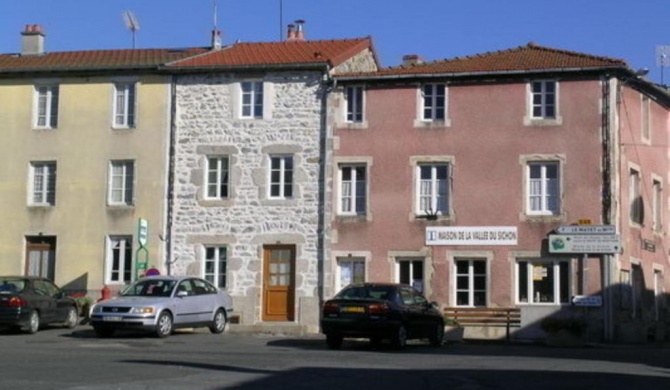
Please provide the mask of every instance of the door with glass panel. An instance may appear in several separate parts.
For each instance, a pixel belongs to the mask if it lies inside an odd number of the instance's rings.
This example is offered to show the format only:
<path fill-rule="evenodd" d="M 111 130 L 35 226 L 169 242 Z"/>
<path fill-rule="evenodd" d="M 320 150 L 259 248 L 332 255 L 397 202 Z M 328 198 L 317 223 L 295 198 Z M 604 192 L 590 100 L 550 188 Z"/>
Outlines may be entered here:
<path fill-rule="evenodd" d="M 263 293 L 263 321 L 294 321 L 294 316 L 295 264 L 295 246 L 289 245 L 264 246 L 264 270 Z"/>
<path fill-rule="evenodd" d="M 50 237 L 40 238 L 42 237 L 27 237 L 26 250 L 25 274 L 29 276 L 41 276 L 53 280 L 55 275 L 55 239 Z"/>

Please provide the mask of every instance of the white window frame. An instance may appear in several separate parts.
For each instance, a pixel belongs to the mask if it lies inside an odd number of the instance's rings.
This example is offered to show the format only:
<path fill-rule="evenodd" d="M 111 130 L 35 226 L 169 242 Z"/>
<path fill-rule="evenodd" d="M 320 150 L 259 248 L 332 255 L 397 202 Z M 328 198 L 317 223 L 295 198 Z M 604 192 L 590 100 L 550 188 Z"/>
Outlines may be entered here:
<path fill-rule="evenodd" d="M 338 165 L 338 175 L 337 180 L 338 186 L 337 209 L 338 215 L 349 216 L 366 215 L 368 206 L 368 171 L 367 164 L 363 163 L 342 163 Z M 350 180 L 345 182 L 344 178 L 344 170 L 350 170 Z M 363 181 L 358 180 L 359 172 L 360 167 L 364 173 Z M 359 186 L 363 186 L 363 198 L 359 200 Z M 346 189 L 348 183 L 349 192 Z M 349 206 L 347 210 L 347 203 Z"/>
<path fill-rule="evenodd" d="M 134 204 L 135 185 L 136 169 L 134 160 L 113 160 L 109 162 L 108 179 L 108 192 L 107 199 L 108 205 L 115 206 L 130 206 Z M 117 177 L 121 177 L 120 186 L 116 186 L 115 180 Z M 116 199 L 115 194 L 121 193 L 121 199 Z M 115 168 L 121 168 L 121 172 L 115 172 Z M 132 172 L 128 172 L 130 167 L 132 168 Z"/>
<path fill-rule="evenodd" d="M 452 164 L 447 161 L 417 161 L 415 169 L 415 211 L 416 215 L 429 215 L 447 216 L 451 215 L 451 190 Z M 441 179 L 437 178 L 438 167 L 446 167 L 446 176 L 443 180 L 446 188 L 446 193 L 444 194 L 445 202 L 445 206 L 442 210 L 438 206 L 439 192 Z M 426 195 L 422 193 L 426 180 L 422 179 L 422 169 L 429 166 L 431 175 L 430 182 L 430 194 Z M 430 198 L 430 204 L 427 209 L 423 207 L 423 200 L 426 196 Z"/>
<path fill-rule="evenodd" d="M 529 116 L 533 119 L 548 120 L 556 120 L 558 117 L 558 82 L 555 80 L 531 80 L 528 85 L 529 86 L 530 110 Z M 554 92 L 548 91 L 548 85 L 553 85 Z M 554 99 L 553 104 L 548 102 L 550 96 Z M 553 115 L 548 114 L 549 108 L 553 109 Z M 539 86 L 539 90 L 535 90 L 535 86 Z M 536 109 L 539 109 L 540 113 L 536 114 Z M 539 102 L 536 102 L 536 97 L 538 98 Z"/>
<path fill-rule="evenodd" d="M 246 119 L 261 119 L 264 117 L 264 113 L 266 109 L 265 105 L 266 93 L 263 81 L 257 80 L 246 80 L 240 82 L 239 86 L 240 90 L 239 104 L 240 108 L 239 114 L 239 118 Z M 257 89 L 260 85 L 260 100 L 258 97 L 259 92 Z M 255 111 L 260 107 L 260 115 Z M 245 109 L 250 110 L 245 116 Z M 249 102 L 245 102 L 245 98 L 248 98 Z"/>
<path fill-rule="evenodd" d="M 361 85 L 352 85 L 344 87 L 344 94 L 346 105 L 345 104 L 344 121 L 347 123 L 365 123 L 365 88 Z"/>
<path fill-rule="evenodd" d="M 295 191 L 295 161 L 293 155 L 270 155 L 268 158 L 268 188 L 267 193 L 268 199 L 290 199 L 294 197 Z M 272 194 L 273 185 L 279 186 L 279 194 L 275 195 Z M 276 170 L 279 174 L 278 181 L 273 181 L 273 174 Z M 291 168 L 287 168 L 287 163 L 290 159 Z M 287 194 L 287 188 L 290 188 L 290 194 Z M 275 167 L 275 161 L 279 163 L 279 165 Z"/>
<path fill-rule="evenodd" d="M 29 192 L 29 205 L 48 206 L 55 206 L 56 200 L 57 163 L 53 161 L 36 161 L 30 163 L 30 177 L 29 181 L 30 185 Z M 41 181 L 37 179 L 41 177 Z"/>
<path fill-rule="evenodd" d="M 488 305 L 489 295 L 488 287 L 489 289 L 488 261 L 484 258 L 455 258 L 453 263 L 454 285 L 453 283 L 454 297 L 454 305 L 460 307 L 485 307 Z M 482 290 L 475 290 L 475 278 L 484 276 L 485 286 L 483 291 L 484 295 L 484 301 L 483 305 L 475 305 L 475 292 L 482 292 Z M 468 295 L 468 304 L 458 304 L 458 292 L 466 292 Z M 468 281 L 468 286 L 464 289 L 459 289 L 458 284 L 459 277 L 465 277 Z M 463 274 L 458 273 L 458 262 L 463 262 L 467 263 L 467 273 Z M 475 263 L 484 263 L 484 274 L 475 273 Z"/>
<path fill-rule="evenodd" d="M 137 86 L 135 82 L 128 81 L 114 82 L 113 114 L 112 123 L 113 128 L 122 128 L 120 129 L 133 128 L 136 126 L 137 112 Z"/>
<path fill-rule="evenodd" d="M 517 258 L 515 264 L 515 300 L 518 305 L 551 305 L 555 306 L 562 305 L 569 305 L 570 298 L 572 291 L 572 284 L 570 278 L 572 267 L 571 262 L 566 260 L 539 258 Z M 535 264 L 548 265 L 552 267 L 552 272 L 554 277 L 553 284 L 553 301 L 543 301 L 537 297 L 537 293 L 534 289 L 534 272 Z M 561 281 L 560 264 L 567 263 L 567 294 L 566 301 L 561 301 Z M 527 266 L 526 278 L 526 290 L 527 301 L 523 301 L 519 299 L 521 278 L 520 267 Z"/>
<path fill-rule="evenodd" d="M 446 123 L 448 116 L 448 88 L 446 84 L 442 83 L 427 83 L 420 86 L 421 106 L 420 117 L 423 122 Z M 437 112 L 441 109 L 443 113 L 442 117 L 438 117 Z M 439 95 L 438 87 L 443 89 L 443 94 Z M 441 106 L 438 102 L 440 98 L 444 101 Z M 429 110 L 429 115 L 425 115 L 427 110 Z M 429 104 L 426 103 L 430 100 Z"/>
<path fill-rule="evenodd" d="M 643 224 L 643 216 L 644 214 L 642 198 L 642 175 L 640 169 L 637 167 L 630 167 L 629 172 L 629 220 L 633 225 L 640 226 Z"/>
<path fill-rule="evenodd" d="M 205 168 L 204 199 L 213 200 L 222 200 L 230 198 L 230 157 L 227 155 L 213 155 L 205 157 Z M 210 175 L 215 174 L 216 181 L 212 183 Z M 214 188 L 215 193 L 213 196 L 210 191 L 210 187 Z M 226 194 L 223 194 L 222 187 L 225 187 Z M 212 167 L 212 161 L 213 159 L 216 165 Z M 225 169 L 223 166 L 225 160 Z"/>
<path fill-rule="evenodd" d="M 336 270 L 335 293 L 339 292 L 343 288 L 347 285 L 355 282 L 356 267 L 362 267 L 363 275 L 363 282 L 367 282 L 367 272 L 368 274 L 366 258 L 362 257 L 338 257 L 336 263 Z M 346 284 L 343 283 L 343 279 L 345 276 L 343 273 L 343 264 L 351 264 L 351 268 L 349 282 Z"/>
<path fill-rule="evenodd" d="M 208 281 L 218 288 L 224 289 L 227 287 L 228 267 L 228 247 L 224 245 L 205 245 L 203 250 L 202 273 L 202 278 Z M 207 267 L 208 263 L 213 263 L 213 272 L 209 273 L 207 271 Z M 209 249 L 213 251 L 213 257 L 209 258 L 208 253 Z M 220 259 L 222 250 L 224 253 L 224 259 Z M 224 269 L 221 271 L 221 262 L 223 262 Z M 219 282 L 223 276 L 223 285 Z"/>
<path fill-rule="evenodd" d="M 54 129 L 58 127 L 59 101 L 59 84 L 55 83 L 39 83 L 34 86 L 34 128 L 39 129 Z"/>
<path fill-rule="evenodd" d="M 652 182 L 652 230 L 656 233 L 662 233 L 663 225 L 663 213 L 664 209 L 663 207 L 664 203 L 663 198 L 663 187 L 661 179 L 654 175 Z"/>
<path fill-rule="evenodd" d="M 395 279 L 397 283 L 402 283 L 411 286 L 423 294 L 425 294 L 426 288 L 425 282 L 426 280 L 426 263 L 425 258 L 396 258 L 396 277 Z M 408 276 L 410 280 L 407 282 L 402 280 L 401 270 L 402 264 L 408 264 L 409 268 L 408 269 L 409 274 Z M 415 274 L 415 267 L 417 266 L 417 262 L 421 264 L 421 277 L 419 281 L 413 278 Z"/>
<path fill-rule="evenodd" d="M 133 235 L 118 235 L 116 236 L 108 236 L 107 241 L 105 276 L 105 283 L 117 285 L 124 284 L 131 282 L 135 279 L 135 274 L 133 259 Z M 116 249 L 118 252 L 119 262 L 118 267 L 114 268 L 114 258 Z M 130 272 L 129 278 L 125 277 L 124 272 Z M 131 259 L 126 259 L 127 255 L 129 255 Z M 113 277 L 114 273 L 117 273 L 117 277 Z M 118 243 L 118 248 L 115 247 Z"/>
<path fill-rule="evenodd" d="M 560 215 L 562 208 L 562 166 L 561 161 L 527 161 L 525 168 L 526 193 L 525 195 L 526 213 L 530 216 L 549 216 Z M 550 164 L 556 167 L 556 178 L 547 178 L 547 168 Z M 531 168 L 534 166 L 540 166 L 540 178 L 531 179 Z M 538 210 L 532 210 L 532 197 L 539 197 L 540 201 L 540 206 Z M 533 193 L 533 181 L 539 181 L 539 194 Z M 555 180 L 556 186 L 555 193 L 550 194 L 551 186 L 550 180 Z M 556 201 L 555 209 L 551 209 L 549 201 L 551 197 L 555 197 Z"/>

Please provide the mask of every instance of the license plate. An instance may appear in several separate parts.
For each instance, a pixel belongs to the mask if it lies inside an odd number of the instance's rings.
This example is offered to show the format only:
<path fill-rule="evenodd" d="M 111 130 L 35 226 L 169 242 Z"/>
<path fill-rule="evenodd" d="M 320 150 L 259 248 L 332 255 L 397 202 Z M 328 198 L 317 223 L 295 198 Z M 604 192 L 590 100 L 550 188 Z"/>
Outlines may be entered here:
<path fill-rule="evenodd" d="M 120 316 L 105 316 L 107 317 L 103 317 L 103 321 L 121 321 L 124 319 Z"/>
<path fill-rule="evenodd" d="M 342 307 L 341 310 L 342 312 L 353 313 L 364 313 L 364 307 L 352 306 L 348 306 L 350 307 Z"/>

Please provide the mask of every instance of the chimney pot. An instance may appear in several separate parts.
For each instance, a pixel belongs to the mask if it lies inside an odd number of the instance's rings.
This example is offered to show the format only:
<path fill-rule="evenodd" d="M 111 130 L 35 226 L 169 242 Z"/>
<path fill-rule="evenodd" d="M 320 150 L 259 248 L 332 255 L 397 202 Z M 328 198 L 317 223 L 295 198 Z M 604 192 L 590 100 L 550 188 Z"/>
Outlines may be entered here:
<path fill-rule="evenodd" d="M 222 44 L 221 31 L 217 29 L 213 29 L 212 32 L 212 40 L 211 44 L 213 50 L 217 50 L 221 48 Z"/>
<path fill-rule="evenodd" d="M 295 25 L 293 24 L 288 24 L 287 39 L 290 41 L 295 40 L 296 36 Z"/>
<path fill-rule="evenodd" d="M 404 66 L 412 66 L 417 65 L 425 63 L 424 62 L 423 58 L 419 55 L 415 54 L 410 54 L 408 55 L 404 55 L 402 58 L 403 63 L 401 64 Z"/>
<path fill-rule="evenodd" d="M 25 29 L 21 34 L 22 36 L 22 55 L 37 55 L 44 54 L 44 46 L 45 34 L 42 29 L 41 25 L 37 24 L 27 25 L 26 24 Z"/>
<path fill-rule="evenodd" d="M 295 21 L 296 27 L 296 35 L 295 39 L 300 41 L 304 41 L 305 40 L 305 36 L 304 29 L 305 20 L 299 19 Z"/>

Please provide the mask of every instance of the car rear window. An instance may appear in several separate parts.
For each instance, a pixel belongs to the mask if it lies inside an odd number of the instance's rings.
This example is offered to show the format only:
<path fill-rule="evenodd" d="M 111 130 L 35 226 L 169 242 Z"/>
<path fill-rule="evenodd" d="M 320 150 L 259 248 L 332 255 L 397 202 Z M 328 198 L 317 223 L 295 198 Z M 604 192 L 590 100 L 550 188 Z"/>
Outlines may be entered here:
<path fill-rule="evenodd" d="M 26 283 L 25 279 L 13 278 L 0 278 L 0 292 L 21 292 L 25 289 Z"/>
<path fill-rule="evenodd" d="M 351 286 L 344 289 L 338 294 L 337 293 L 336 298 L 343 299 L 392 299 L 393 293 L 393 288 L 388 286 Z"/>

